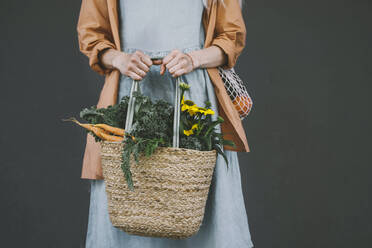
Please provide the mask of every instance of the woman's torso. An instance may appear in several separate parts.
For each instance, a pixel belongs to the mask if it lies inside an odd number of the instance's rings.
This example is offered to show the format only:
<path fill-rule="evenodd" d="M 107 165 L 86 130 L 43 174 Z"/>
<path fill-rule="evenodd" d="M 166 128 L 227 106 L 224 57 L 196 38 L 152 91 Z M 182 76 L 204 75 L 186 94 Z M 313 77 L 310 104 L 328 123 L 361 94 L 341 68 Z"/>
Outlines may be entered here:
<path fill-rule="evenodd" d="M 204 46 L 205 33 L 202 18 L 204 6 L 201 0 L 120 0 L 119 10 L 120 30 L 120 34 L 122 50 L 127 53 L 132 53 L 139 50 L 153 58 L 162 58 L 174 49 L 178 49 L 184 53 L 196 50 L 202 49 Z M 160 65 L 152 65 L 146 75 L 139 84 L 142 94 L 148 96 L 153 100 L 163 99 L 173 105 L 175 80 L 167 70 L 164 75 L 160 75 Z M 217 114 L 217 104 L 214 93 L 214 89 L 207 72 L 205 68 L 198 68 L 190 72 L 181 76 L 181 80 L 191 86 L 190 90 L 185 93 L 185 98 L 193 100 L 198 106 L 204 106 L 206 99 L 212 103 L 212 108 Z M 131 85 L 133 80 L 129 77 L 125 75 L 121 75 L 118 101 L 124 96 L 130 93 Z"/>
<path fill-rule="evenodd" d="M 204 7 L 201 0 L 120 0 L 119 8 L 121 19 L 120 17 L 121 47 L 127 51 L 133 51 L 133 49 L 138 49 L 150 52 L 164 52 L 176 49 L 184 50 L 185 49 L 191 50 L 192 48 L 196 49 L 202 47 L 204 43 L 204 31 L 202 23 L 202 15 Z M 164 56 L 164 53 L 157 56 Z M 154 56 L 157 54 L 148 54 Z"/>

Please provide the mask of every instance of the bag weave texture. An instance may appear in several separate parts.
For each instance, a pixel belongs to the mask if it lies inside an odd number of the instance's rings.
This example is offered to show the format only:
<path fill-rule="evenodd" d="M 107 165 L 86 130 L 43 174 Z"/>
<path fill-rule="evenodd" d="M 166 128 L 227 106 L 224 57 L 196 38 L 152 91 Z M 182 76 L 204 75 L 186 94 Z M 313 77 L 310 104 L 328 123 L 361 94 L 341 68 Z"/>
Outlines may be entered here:
<path fill-rule="evenodd" d="M 188 238 L 198 232 L 202 222 L 209 190 L 216 162 L 216 151 L 201 151 L 182 148 L 158 147 L 152 155 L 148 157 L 140 154 L 138 165 L 131 154 L 130 168 L 134 187 L 134 191 L 129 190 L 121 167 L 123 143 L 117 142 L 101 141 L 101 150 L 102 167 L 108 201 L 108 209 L 111 223 L 116 227 L 128 233 L 142 236 L 161 237 L 176 239 Z"/>

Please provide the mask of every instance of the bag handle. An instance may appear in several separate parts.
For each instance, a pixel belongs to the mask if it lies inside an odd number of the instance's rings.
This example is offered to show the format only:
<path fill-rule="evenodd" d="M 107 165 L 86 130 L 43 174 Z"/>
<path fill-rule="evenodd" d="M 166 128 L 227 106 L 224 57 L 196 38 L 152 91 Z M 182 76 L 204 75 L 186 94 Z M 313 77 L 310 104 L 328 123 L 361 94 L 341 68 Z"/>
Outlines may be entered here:
<path fill-rule="evenodd" d="M 180 76 L 176 77 L 175 91 L 174 106 L 174 110 L 173 131 L 173 148 L 178 148 L 179 146 L 179 136 L 180 114 L 180 101 L 181 93 L 179 85 L 180 85 Z M 130 132 L 132 128 L 133 120 L 135 105 L 135 98 L 133 95 L 134 92 L 140 92 L 139 84 L 140 80 L 137 80 L 133 79 L 130 94 L 126 118 L 125 129 L 126 132 L 130 133 Z"/>

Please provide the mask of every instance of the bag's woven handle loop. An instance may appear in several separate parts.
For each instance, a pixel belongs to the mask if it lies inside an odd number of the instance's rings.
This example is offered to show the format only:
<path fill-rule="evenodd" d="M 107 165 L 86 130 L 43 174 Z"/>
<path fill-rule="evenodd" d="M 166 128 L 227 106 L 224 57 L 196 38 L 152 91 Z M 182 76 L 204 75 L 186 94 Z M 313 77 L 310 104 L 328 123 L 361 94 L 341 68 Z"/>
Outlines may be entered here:
<path fill-rule="evenodd" d="M 180 100 L 181 95 L 180 88 L 180 77 L 178 77 L 176 78 L 175 91 L 175 96 L 174 101 L 175 99 L 174 106 L 174 117 L 173 124 L 174 122 L 173 137 L 173 146 L 174 148 L 178 148 L 179 146 L 179 134 L 180 116 Z"/>
<path fill-rule="evenodd" d="M 126 132 L 130 133 L 132 128 L 134 112 L 135 102 L 135 98 L 133 95 L 134 92 L 139 91 L 140 91 L 139 86 L 138 88 L 139 81 L 133 79 L 131 88 L 130 92 L 130 96 L 128 104 L 127 115 L 126 114 L 125 132 Z"/>
<path fill-rule="evenodd" d="M 180 114 L 180 96 L 181 94 L 179 84 L 180 86 L 180 77 L 176 77 L 175 92 L 174 105 L 173 136 L 173 147 L 178 149 L 179 145 L 179 136 Z M 132 128 L 133 120 L 135 105 L 135 98 L 133 95 L 134 92 L 140 92 L 139 83 L 141 81 L 135 80 L 133 78 L 128 105 L 125 127 L 125 132 L 126 132 L 130 133 Z"/>

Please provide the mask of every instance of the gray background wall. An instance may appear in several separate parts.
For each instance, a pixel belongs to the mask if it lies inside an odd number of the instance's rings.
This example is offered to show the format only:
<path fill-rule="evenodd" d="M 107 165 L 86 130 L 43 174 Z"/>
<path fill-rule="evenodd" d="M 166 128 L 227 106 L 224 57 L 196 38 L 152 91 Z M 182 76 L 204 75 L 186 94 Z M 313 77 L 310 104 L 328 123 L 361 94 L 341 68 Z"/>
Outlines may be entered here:
<path fill-rule="evenodd" d="M 243 10 L 247 28 L 247 45 L 239 59 L 236 69 L 246 83 L 254 101 L 254 108 L 244 124 L 251 149 L 251 153 L 239 153 L 244 194 L 253 243 L 258 248 L 371 247 L 371 189 L 370 128 L 371 42 L 372 4 L 370 0 L 345 1 L 325 0 L 304 1 L 298 0 L 266 1 L 248 0 Z M 0 138 L 0 234 L 2 247 L 83 247 L 86 231 L 89 202 L 88 182 L 80 179 L 85 134 L 84 130 L 59 119 L 78 115 L 81 108 L 96 104 L 104 79 L 89 69 L 87 59 L 78 51 L 76 25 L 81 1 L 22 0 L 24 1 L 0 1 L 0 101 L 1 105 Z"/>

